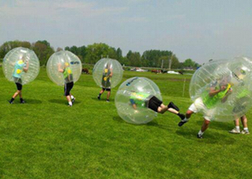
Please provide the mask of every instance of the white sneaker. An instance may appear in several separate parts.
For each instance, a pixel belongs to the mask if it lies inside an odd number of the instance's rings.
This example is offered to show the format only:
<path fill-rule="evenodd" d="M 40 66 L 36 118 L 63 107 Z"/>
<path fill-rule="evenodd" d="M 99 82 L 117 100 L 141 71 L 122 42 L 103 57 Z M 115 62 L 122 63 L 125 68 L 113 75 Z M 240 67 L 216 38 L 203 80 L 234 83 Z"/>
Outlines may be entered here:
<path fill-rule="evenodd" d="M 250 134 L 249 131 L 243 130 L 242 130 L 241 134 Z"/>
<path fill-rule="evenodd" d="M 230 131 L 228 132 L 231 133 L 236 134 L 240 134 L 240 130 L 238 130 L 235 128 Z"/>

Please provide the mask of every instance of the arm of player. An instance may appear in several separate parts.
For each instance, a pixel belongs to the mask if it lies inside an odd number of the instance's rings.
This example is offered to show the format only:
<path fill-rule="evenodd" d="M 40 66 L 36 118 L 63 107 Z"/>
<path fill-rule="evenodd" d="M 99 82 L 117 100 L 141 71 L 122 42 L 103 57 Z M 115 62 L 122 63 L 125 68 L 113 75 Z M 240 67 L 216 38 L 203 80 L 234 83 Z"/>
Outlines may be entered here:
<path fill-rule="evenodd" d="M 63 73 L 64 70 L 61 68 L 61 64 L 59 62 L 58 64 L 58 71 L 62 73 Z"/>
<path fill-rule="evenodd" d="M 29 68 L 29 61 L 26 62 L 26 66 L 27 67 L 23 68 L 24 72 L 27 72 Z"/>
<path fill-rule="evenodd" d="M 229 98 L 227 97 L 232 93 L 232 89 L 230 88 L 227 92 L 225 96 L 223 97 L 221 101 L 222 103 L 227 102 L 225 101 Z"/>
<path fill-rule="evenodd" d="M 134 100 L 132 99 L 130 99 L 130 102 L 132 106 L 136 111 L 137 107 Z"/>

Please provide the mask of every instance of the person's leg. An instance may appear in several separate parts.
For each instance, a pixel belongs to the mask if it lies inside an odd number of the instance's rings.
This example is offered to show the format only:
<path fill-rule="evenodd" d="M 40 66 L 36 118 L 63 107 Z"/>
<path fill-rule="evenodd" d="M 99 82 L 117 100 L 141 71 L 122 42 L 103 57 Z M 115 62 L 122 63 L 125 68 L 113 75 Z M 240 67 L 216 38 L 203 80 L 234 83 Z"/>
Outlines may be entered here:
<path fill-rule="evenodd" d="M 240 133 L 245 134 L 249 134 L 249 132 L 247 122 L 247 118 L 245 115 L 241 117 L 241 119 L 243 127 L 243 131 Z"/>
<path fill-rule="evenodd" d="M 158 107 L 157 112 L 162 114 L 166 112 L 168 109 L 167 105 L 166 107 L 163 103 Z"/>
<path fill-rule="evenodd" d="M 69 106 L 72 106 L 72 103 L 70 93 L 70 88 L 71 90 L 70 85 L 69 83 L 65 83 L 64 89 L 64 93 L 68 102 Z"/>
<path fill-rule="evenodd" d="M 181 120 L 178 124 L 179 127 L 183 126 L 185 123 L 189 121 L 189 119 L 194 112 L 194 111 L 189 108 L 187 111 L 185 116 L 183 120 L 182 118 Z"/>
<path fill-rule="evenodd" d="M 204 118 L 204 121 L 201 128 L 202 129 L 198 132 L 197 136 L 198 138 L 202 138 L 202 137 L 204 133 L 207 129 L 209 126 L 210 122 L 211 121 Z"/>
<path fill-rule="evenodd" d="M 101 95 L 104 93 L 105 89 L 103 87 L 99 93 L 97 98 L 100 100 Z"/>
<path fill-rule="evenodd" d="M 22 97 L 22 91 L 20 89 L 19 95 L 20 99 L 20 103 L 25 103 L 25 102 Z"/>
<path fill-rule="evenodd" d="M 239 134 L 240 132 L 239 119 L 238 117 L 238 119 L 234 120 L 235 128 L 228 132 L 235 134 Z"/>
<path fill-rule="evenodd" d="M 75 102 L 75 98 L 70 92 L 72 89 L 74 85 L 73 81 L 71 84 L 70 82 L 70 88 L 69 92 L 70 98 L 73 104 Z"/>
<path fill-rule="evenodd" d="M 109 102 L 110 94 L 111 94 L 111 90 L 109 89 L 107 89 L 107 100 L 105 101 Z"/>
<path fill-rule="evenodd" d="M 15 99 L 18 95 L 20 96 L 21 94 L 20 100 L 21 102 L 22 96 L 21 92 L 22 88 L 22 85 L 19 83 L 15 83 L 17 88 L 17 90 L 14 94 L 9 102 L 11 105 Z"/>
<path fill-rule="evenodd" d="M 185 115 L 178 112 L 180 111 L 176 110 L 178 109 L 177 105 L 176 107 L 171 101 L 168 106 L 167 104 L 167 106 L 162 103 L 158 108 L 158 112 L 162 113 L 162 114 L 166 112 L 167 111 L 168 111 L 179 116 L 181 119 L 181 120 L 185 118 Z M 175 106 L 171 106 L 171 102 L 172 104 Z"/>

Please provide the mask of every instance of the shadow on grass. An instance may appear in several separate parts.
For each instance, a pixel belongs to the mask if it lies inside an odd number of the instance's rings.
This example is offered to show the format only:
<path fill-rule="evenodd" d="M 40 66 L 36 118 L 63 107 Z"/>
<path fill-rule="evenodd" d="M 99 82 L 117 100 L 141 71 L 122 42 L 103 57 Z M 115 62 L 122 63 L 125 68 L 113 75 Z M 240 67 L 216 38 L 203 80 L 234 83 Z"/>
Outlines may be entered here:
<path fill-rule="evenodd" d="M 157 127 L 161 129 L 168 130 L 169 130 L 173 127 L 169 126 L 166 126 L 158 124 L 156 121 L 152 121 L 146 124 L 137 124 L 129 123 L 125 121 L 121 118 L 119 116 L 115 116 L 114 115 L 113 120 L 120 123 L 124 123 L 128 125 L 140 126 L 144 126 L 144 125 L 152 127 Z"/>
<path fill-rule="evenodd" d="M 29 104 L 41 104 L 43 102 L 41 100 L 33 99 L 25 99 L 25 102 Z"/>
<path fill-rule="evenodd" d="M 91 99 L 95 101 L 105 101 L 106 103 L 106 97 L 102 98 L 102 96 L 100 100 L 96 97 L 92 97 Z M 114 99 L 112 98 L 110 98 L 110 102 L 114 102 Z"/>
<path fill-rule="evenodd" d="M 198 139 L 197 136 L 198 130 L 182 129 L 181 130 L 177 130 L 176 133 L 181 136 L 187 139 L 192 140 L 196 140 L 201 143 L 210 144 L 217 144 L 230 145 L 234 144 L 236 140 L 230 135 L 226 135 L 214 132 L 215 131 L 211 131 L 211 129 L 206 130 L 203 136 L 203 139 Z"/>
<path fill-rule="evenodd" d="M 234 128 L 234 124 L 229 123 L 225 122 L 211 122 L 209 126 L 210 128 L 217 129 L 225 131 L 228 131 Z M 200 127 L 203 123 L 203 121 L 198 121 L 196 122 Z"/>
<path fill-rule="evenodd" d="M 65 105 L 68 104 L 67 100 L 65 99 L 52 99 L 48 100 L 50 103 L 53 103 Z M 75 100 L 74 105 L 81 103 L 81 101 L 76 101 Z"/>
<path fill-rule="evenodd" d="M 126 123 L 123 119 L 118 116 L 114 116 L 113 119 L 115 121 L 121 123 Z"/>

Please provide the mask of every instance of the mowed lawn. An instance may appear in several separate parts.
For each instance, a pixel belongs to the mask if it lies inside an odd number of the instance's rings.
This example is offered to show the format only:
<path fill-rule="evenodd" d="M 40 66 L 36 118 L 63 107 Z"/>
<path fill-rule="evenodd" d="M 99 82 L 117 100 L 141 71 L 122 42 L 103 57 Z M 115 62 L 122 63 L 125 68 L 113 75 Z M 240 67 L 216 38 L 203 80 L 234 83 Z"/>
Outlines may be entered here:
<path fill-rule="evenodd" d="M 65 178 L 69 179 L 74 178 L 141 178 L 146 179 L 151 178 L 155 179 L 160 178 L 164 179 L 173 178 L 227 178 L 252 178 L 252 135 L 234 135 L 227 132 L 234 127 L 232 121 L 226 123 L 212 122 L 209 129 L 204 133 L 204 139 L 198 139 L 196 135 L 202 124 L 202 115 L 198 114 L 194 115 L 189 122 L 182 127 L 178 127 L 179 117 L 170 113 L 160 114 L 151 122 L 146 125 L 135 125 L 129 124 L 120 119 L 116 110 L 114 100 L 117 88 L 113 89 L 110 103 L 105 102 L 106 93 L 102 96 L 102 100 L 96 100 L 100 89 L 94 82 L 91 75 L 83 74 L 80 79 L 75 85 L 72 92 L 76 98 L 76 102 L 72 107 L 68 107 L 63 92 L 63 87 L 53 84 L 47 76 L 45 68 L 42 67 L 39 75 L 33 82 L 23 86 L 23 94 L 26 104 L 20 104 L 18 98 L 11 106 L 8 101 L 16 90 L 15 84 L 6 80 L 0 67 L 0 178 L 29 178 L 34 179 L 47 178 Z M 185 113 L 191 102 L 189 96 L 189 84 L 191 76 L 183 75 L 155 74 L 148 72 L 129 72 L 125 71 L 123 81 L 133 76 L 142 76 L 152 79 L 160 88 L 164 103 L 168 104 L 171 100 L 180 107 L 181 112 Z M 250 110 L 247 115 L 252 132 L 252 111 Z M 182 92 L 185 83 L 185 93 Z"/>

